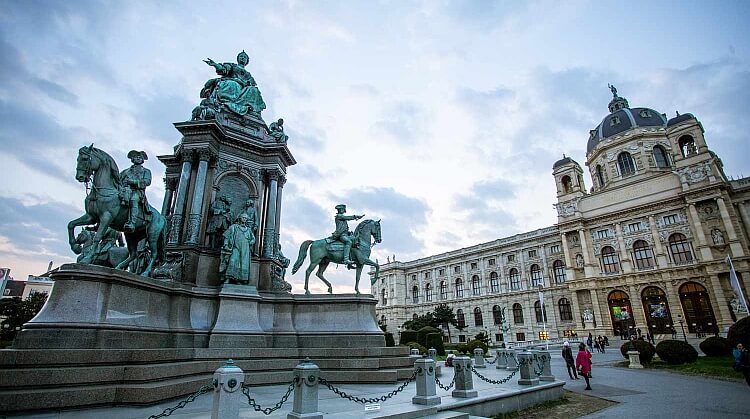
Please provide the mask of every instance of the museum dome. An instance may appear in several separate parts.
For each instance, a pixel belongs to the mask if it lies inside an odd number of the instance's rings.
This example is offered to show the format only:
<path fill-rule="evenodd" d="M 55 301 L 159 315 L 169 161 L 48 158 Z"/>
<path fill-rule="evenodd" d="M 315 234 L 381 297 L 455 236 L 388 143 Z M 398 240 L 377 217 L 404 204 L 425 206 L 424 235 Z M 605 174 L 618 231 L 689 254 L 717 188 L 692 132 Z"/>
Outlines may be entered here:
<path fill-rule="evenodd" d="M 667 123 L 666 117 L 661 113 L 649 108 L 640 107 L 634 108 L 630 108 L 628 101 L 624 98 L 617 95 L 617 91 L 613 86 L 609 86 L 613 94 L 613 98 L 609 104 L 610 114 L 604 117 L 602 121 L 597 127 L 590 131 L 590 135 L 587 146 L 587 154 L 592 152 L 598 143 L 609 137 L 622 133 L 634 128 L 641 127 L 666 127 Z"/>
<path fill-rule="evenodd" d="M 579 166 L 577 162 L 571 158 L 563 154 L 563 158 L 557 161 L 553 164 L 553 170 L 559 167 L 569 163 L 572 163 L 578 166 Z"/>

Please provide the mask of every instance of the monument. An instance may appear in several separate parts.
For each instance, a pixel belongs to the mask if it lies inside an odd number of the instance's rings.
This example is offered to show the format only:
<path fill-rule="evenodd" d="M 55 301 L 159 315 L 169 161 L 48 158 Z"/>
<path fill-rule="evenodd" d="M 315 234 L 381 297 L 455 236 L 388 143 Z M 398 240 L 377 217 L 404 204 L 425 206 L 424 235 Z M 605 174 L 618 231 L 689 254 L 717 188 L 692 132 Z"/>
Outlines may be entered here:
<path fill-rule="evenodd" d="M 290 260 L 283 255 L 279 241 L 283 191 L 288 167 L 297 164 L 289 149 L 282 118 L 267 126 L 261 115 L 266 106 L 257 83 L 247 69 L 250 57 L 243 50 L 234 64 L 204 60 L 220 76 L 207 81 L 200 93 L 201 100 L 188 121 L 173 124 L 183 136 L 172 154 L 157 156 L 165 166 L 166 191 L 160 212 L 146 203 L 144 191 L 152 182 L 146 153 L 136 149 L 127 154 L 133 165 L 120 173 L 114 158 L 92 144 L 79 150 L 75 178 L 86 185 L 85 214 L 68 224 L 68 236 L 72 251 L 83 254 L 78 263 L 64 265 L 50 275 L 57 282 L 45 306 L 19 333 L 11 350 L 0 350 L 0 404 L 8 411 L 57 408 L 114 403 L 150 403 L 191 393 L 210 380 L 217 364 L 230 357 L 246 372 L 245 384 L 287 383 L 299 359 L 311 357 L 329 380 L 343 382 L 391 382 L 411 376 L 411 363 L 407 348 L 386 348 L 384 336 L 375 319 L 375 297 L 366 294 L 333 294 L 310 295 L 292 294 L 285 277 Z M 336 238 L 307 243 L 314 264 L 344 263 L 356 269 L 357 282 L 364 265 L 379 267 L 368 258 L 372 242 L 380 242 L 380 221 L 365 220 L 349 235 L 345 216 L 337 218 Z M 127 257 L 114 259 L 112 237 L 123 231 L 127 244 Z M 73 236 L 80 226 L 93 235 Z"/>

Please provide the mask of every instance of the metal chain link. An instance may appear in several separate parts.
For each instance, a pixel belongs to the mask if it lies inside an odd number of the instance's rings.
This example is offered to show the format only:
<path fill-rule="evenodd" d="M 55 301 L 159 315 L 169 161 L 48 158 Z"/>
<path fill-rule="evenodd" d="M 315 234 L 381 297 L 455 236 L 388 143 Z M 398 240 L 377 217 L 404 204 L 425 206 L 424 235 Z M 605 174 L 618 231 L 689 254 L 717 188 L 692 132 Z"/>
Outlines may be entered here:
<path fill-rule="evenodd" d="M 473 366 L 470 366 L 471 371 L 478 377 L 484 381 L 487 382 L 491 384 L 503 384 L 507 382 L 516 374 L 518 370 L 513 370 L 509 376 L 505 378 L 500 380 L 496 380 L 490 379 L 481 375 Z"/>
<path fill-rule="evenodd" d="M 249 406 L 250 406 L 257 412 L 261 412 L 265 415 L 268 415 L 282 407 L 289 397 L 300 377 L 295 377 L 289 385 L 287 390 L 278 403 L 277 403 L 271 408 L 262 408 L 250 395 L 250 386 L 243 386 L 242 393 L 247 397 Z"/>
<path fill-rule="evenodd" d="M 497 357 L 491 361 L 487 361 L 485 362 L 489 365 L 492 365 L 496 363 L 499 357 Z"/>
<path fill-rule="evenodd" d="M 417 373 L 416 368 L 411 377 L 393 391 L 383 396 L 375 398 L 362 398 L 349 395 L 345 392 L 335 387 L 325 379 L 321 377 L 318 377 L 319 383 L 325 386 L 336 394 L 345 399 L 347 399 L 360 404 L 368 404 L 378 402 L 384 402 L 404 390 L 411 382 L 415 380 Z"/>
<path fill-rule="evenodd" d="M 210 384 L 204 385 L 197 391 L 189 396 L 184 400 L 180 401 L 175 407 L 165 409 L 161 414 L 156 415 L 152 415 L 147 419 L 156 419 L 169 416 L 176 410 L 183 408 L 188 404 L 192 402 L 197 398 L 202 395 L 214 389 L 216 384 L 213 380 Z"/>
<path fill-rule="evenodd" d="M 455 374 L 449 385 L 446 386 L 441 383 L 437 376 L 435 377 L 436 383 L 440 388 L 446 391 L 449 391 L 455 384 Z"/>

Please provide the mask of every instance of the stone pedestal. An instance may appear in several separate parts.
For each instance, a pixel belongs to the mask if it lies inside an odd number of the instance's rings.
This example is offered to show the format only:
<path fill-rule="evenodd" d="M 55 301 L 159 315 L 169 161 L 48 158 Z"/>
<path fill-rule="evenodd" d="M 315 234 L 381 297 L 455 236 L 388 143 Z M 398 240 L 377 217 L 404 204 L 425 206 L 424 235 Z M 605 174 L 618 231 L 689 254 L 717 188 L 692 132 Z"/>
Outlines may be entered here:
<path fill-rule="evenodd" d="M 477 347 L 474 351 L 474 367 L 477 368 L 486 368 L 483 349 Z"/>
<path fill-rule="evenodd" d="M 259 311 L 260 297 L 253 286 L 225 285 L 219 294 L 219 303 L 216 321 L 212 329 L 208 347 L 216 348 L 241 347 L 269 347 L 271 338 L 260 326 Z"/>
<path fill-rule="evenodd" d="M 441 403 L 441 398 L 436 395 L 435 365 L 435 361 L 429 358 L 423 358 L 415 361 L 416 377 L 416 394 L 412 399 L 412 403 L 424 405 L 436 405 Z"/>
<path fill-rule="evenodd" d="M 642 369 L 643 367 L 641 363 L 640 364 L 639 352 L 634 350 L 632 350 L 627 352 L 627 354 L 629 358 L 629 368 L 638 369 Z"/>
<path fill-rule="evenodd" d="M 287 415 L 287 419 L 322 419 L 323 415 L 318 409 L 318 379 L 320 371 L 318 367 L 308 358 L 295 367 L 294 373 L 294 377 L 297 381 L 295 384 L 293 398 L 293 410 Z"/>
<path fill-rule="evenodd" d="M 437 361 L 437 350 L 434 348 L 430 348 L 428 351 L 428 357 L 434 361 L 435 361 L 435 373 L 436 377 L 438 377 L 442 376 L 442 367 L 441 362 Z"/>
<path fill-rule="evenodd" d="M 470 368 L 471 366 L 471 359 L 466 356 L 459 356 L 454 358 L 455 389 L 452 393 L 452 397 L 463 398 L 470 398 L 478 396 L 478 392 L 473 389 L 473 374 Z"/>
<path fill-rule="evenodd" d="M 507 357 L 506 352 L 508 352 L 504 349 L 497 349 L 496 352 L 496 364 L 495 368 L 498 369 L 506 369 L 507 365 Z"/>
<path fill-rule="evenodd" d="M 517 370 L 519 365 L 518 362 L 518 352 L 517 352 L 513 350 L 507 350 L 505 354 L 506 354 L 507 365 L 506 368 L 508 370 L 513 371 Z"/>
<path fill-rule="evenodd" d="M 542 363 L 543 367 L 542 368 L 542 375 L 538 377 L 540 381 L 548 381 L 552 382 L 555 381 L 555 378 L 551 371 L 551 357 L 549 352 L 545 350 L 541 350 L 543 351 L 538 351 L 537 357 L 537 362 Z"/>
<path fill-rule="evenodd" d="M 234 419 L 239 418 L 239 409 L 243 398 L 242 387 L 244 383 L 244 373 L 231 359 L 214 373 L 214 381 L 215 385 L 213 395 L 212 414 L 211 419 Z"/>
<path fill-rule="evenodd" d="M 539 384 L 539 379 L 534 372 L 533 365 L 533 354 L 529 352 L 524 352 L 522 353 L 518 353 L 517 355 L 519 363 L 519 371 L 520 377 L 518 381 L 518 385 L 535 385 Z"/>

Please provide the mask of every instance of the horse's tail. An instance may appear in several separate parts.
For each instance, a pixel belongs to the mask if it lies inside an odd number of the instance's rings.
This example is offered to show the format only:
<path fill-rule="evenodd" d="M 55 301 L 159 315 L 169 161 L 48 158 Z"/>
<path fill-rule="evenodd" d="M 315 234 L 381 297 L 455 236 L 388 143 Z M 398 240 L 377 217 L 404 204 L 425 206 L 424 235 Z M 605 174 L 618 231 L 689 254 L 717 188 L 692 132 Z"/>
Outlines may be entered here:
<path fill-rule="evenodd" d="M 292 270 L 292 274 L 296 273 L 302 265 L 307 255 L 308 249 L 313 242 L 312 240 L 304 241 L 300 247 L 299 254 L 298 258 L 294 265 Z"/>

